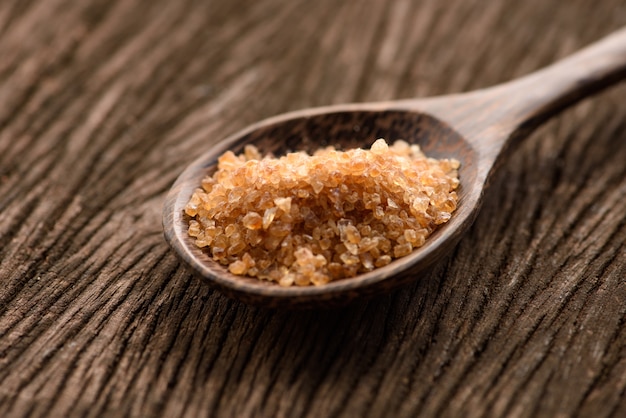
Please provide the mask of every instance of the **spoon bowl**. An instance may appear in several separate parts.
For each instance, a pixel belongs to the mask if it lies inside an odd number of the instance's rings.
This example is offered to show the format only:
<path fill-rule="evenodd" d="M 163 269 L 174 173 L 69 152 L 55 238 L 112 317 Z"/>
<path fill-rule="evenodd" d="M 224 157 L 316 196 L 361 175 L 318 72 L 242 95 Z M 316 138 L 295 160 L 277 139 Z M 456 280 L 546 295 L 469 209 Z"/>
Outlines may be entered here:
<path fill-rule="evenodd" d="M 268 119 L 252 126 L 215 144 L 195 161 L 180 175 L 167 196 L 163 211 L 164 236 L 185 264 L 189 265 L 194 272 L 227 295 L 248 303 L 270 307 L 290 307 L 335 306 L 359 297 L 370 296 L 386 292 L 417 279 L 422 272 L 450 252 L 476 217 L 485 188 L 497 166 L 522 138 L 526 137 L 533 129 L 563 109 L 621 79 L 626 75 L 626 30 L 621 30 L 572 56 L 526 77 L 487 89 L 463 94 L 414 100 L 333 106 L 294 112 Z M 239 154 L 247 144 L 254 144 L 262 154 L 282 155 L 291 151 L 305 150 L 310 153 L 321 147 L 332 145 L 341 149 L 368 147 L 378 138 L 384 138 L 391 143 L 398 138 L 419 145 L 427 156 L 437 158 L 454 158 L 462 162 L 459 171 L 458 206 L 450 221 L 436 229 L 423 246 L 383 267 L 355 277 L 334 281 L 321 286 L 282 287 L 274 283 L 232 274 L 197 246 L 187 232 L 189 218 L 184 213 L 184 207 L 203 178 L 215 171 L 218 157 L 229 149 Z"/>
<path fill-rule="evenodd" d="M 170 243 L 186 263 L 225 293 L 249 303 L 273 306 L 284 305 L 333 305 L 344 299 L 375 294 L 402 285 L 443 256 L 451 246 L 455 245 L 465 227 L 473 218 L 481 185 L 476 183 L 476 156 L 473 147 L 446 124 L 426 114 L 402 110 L 378 110 L 376 105 L 362 105 L 358 111 L 355 106 L 321 108 L 314 111 L 296 112 L 267 120 L 229 138 L 210 150 L 189 166 L 179 178 L 172 190 L 165 215 L 166 235 Z M 218 157 L 228 149 L 240 154 L 246 144 L 254 144 L 262 154 L 282 155 L 288 152 L 303 150 L 311 153 L 322 146 L 333 145 L 342 149 L 370 146 L 379 137 L 405 140 L 421 147 L 427 155 L 437 158 L 454 158 L 464 162 L 458 172 L 464 183 L 458 188 L 459 206 L 445 228 L 438 228 L 429 238 L 424 246 L 386 266 L 353 278 L 335 281 L 322 286 L 294 287 L 280 287 L 274 283 L 230 274 L 226 267 L 214 262 L 208 254 L 197 247 L 187 233 L 188 218 L 184 213 L 184 207 L 205 176 L 216 169 Z"/>

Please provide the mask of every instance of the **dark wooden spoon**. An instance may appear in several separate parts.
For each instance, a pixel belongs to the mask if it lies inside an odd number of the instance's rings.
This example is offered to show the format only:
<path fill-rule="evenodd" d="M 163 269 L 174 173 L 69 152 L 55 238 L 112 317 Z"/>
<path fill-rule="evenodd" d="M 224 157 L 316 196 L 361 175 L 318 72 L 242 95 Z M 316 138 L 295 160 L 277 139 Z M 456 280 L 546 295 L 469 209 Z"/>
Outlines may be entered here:
<path fill-rule="evenodd" d="M 196 160 L 180 175 L 167 196 L 163 212 L 165 237 L 180 257 L 201 277 L 228 295 L 249 303 L 271 307 L 282 306 L 327 306 L 340 304 L 356 298 L 385 292 L 418 278 L 419 273 L 452 250 L 477 215 L 485 188 L 499 163 L 503 162 L 514 145 L 547 119 L 580 100 L 626 77 L 626 29 L 622 29 L 573 55 L 546 68 L 508 83 L 468 93 L 430 98 L 366 104 L 351 104 L 303 110 L 267 119 L 221 141 Z M 313 150 L 329 144 L 345 149 L 368 146 L 379 137 L 389 140 L 402 139 L 419 144 L 427 155 L 437 158 L 455 158 L 461 161 L 459 204 L 450 221 L 442 226 L 429 238 L 424 246 L 384 267 L 356 277 L 337 281 L 321 286 L 299 287 L 281 287 L 274 283 L 233 275 L 198 248 L 187 234 L 188 221 L 182 211 L 193 191 L 199 187 L 202 178 L 215 169 L 218 156 L 227 150 L 241 152 L 245 144 L 254 143 L 263 153 L 272 152 L 277 155 L 294 150 Z"/>

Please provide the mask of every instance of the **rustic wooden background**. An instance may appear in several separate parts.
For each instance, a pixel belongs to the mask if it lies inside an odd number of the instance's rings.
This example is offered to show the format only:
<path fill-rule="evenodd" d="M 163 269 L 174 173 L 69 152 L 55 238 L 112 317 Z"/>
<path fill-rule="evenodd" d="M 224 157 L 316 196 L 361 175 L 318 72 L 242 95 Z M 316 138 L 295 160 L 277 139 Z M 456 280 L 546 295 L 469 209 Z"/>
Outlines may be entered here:
<path fill-rule="evenodd" d="M 425 1 L 248 0 L 184 1 L 124 0 L 3 0 L 0 4 L 0 416 L 268 417 L 569 416 L 626 416 L 626 84 L 584 102 L 539 130 L 517 151 L 488 193 L 480 217 L 451 257 L 435 267 L 425 279 L 392 294 L 329 311 L 280 312 L 252 308 L 223 297 L 195 279 L 180 265 L 162 237 L 161 210 L 164 194 L 181 170 L 215 141 L 255 121 L 289 110 L 344 102 L 385 100 L 467 91 L 511 79 L 548 64 L 626 24 L 626 4 L 623 0 Z"/>

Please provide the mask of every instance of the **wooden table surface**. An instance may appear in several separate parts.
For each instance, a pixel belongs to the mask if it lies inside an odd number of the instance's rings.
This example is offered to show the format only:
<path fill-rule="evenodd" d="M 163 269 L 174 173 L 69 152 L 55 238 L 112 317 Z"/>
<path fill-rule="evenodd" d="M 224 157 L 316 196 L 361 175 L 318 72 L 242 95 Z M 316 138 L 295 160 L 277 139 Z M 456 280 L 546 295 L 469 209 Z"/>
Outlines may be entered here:
<path fill-rule="evenodd" d="M 523 1 L 437 0 L 306 1 L 4 0 L 0 5 L 0 416 L 333 417 L 626 416 L 626 85 L 617 86 L 576 106 L 535 132 L 500 170 L 475 224 L 451 255 L 414 284 L 388 295 L 333 310 L 287 312 L 250 307 L 224 297 L 196 279 L 178 261 L 162 237 L 161 208 L 166 191 L 183 168 L 217 140 L 265 117 L 305 107 L 357 101 L 376 101 L 468 91 L 502 82 L 542 67 L 626 24 L 626 3 L 622 0 L 527 0 Z"/>

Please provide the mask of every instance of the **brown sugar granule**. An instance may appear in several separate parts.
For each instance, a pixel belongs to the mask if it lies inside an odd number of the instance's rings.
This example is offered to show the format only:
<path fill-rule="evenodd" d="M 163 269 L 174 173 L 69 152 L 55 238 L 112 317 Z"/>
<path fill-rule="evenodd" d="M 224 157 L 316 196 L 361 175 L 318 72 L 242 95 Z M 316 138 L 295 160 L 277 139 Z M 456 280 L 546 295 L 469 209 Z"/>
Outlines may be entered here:
<path fill-rule="evenodd" d="M 425 156 L 417 146 L 400 140 L 390 146 L 380 138 L 368 150 L 358 149 L 339 151 L 331 147 L 318 150 L 312 156 L 302 152 L 291 153 L 279 158 L 262 157 L 256 148 L 249 145 L 240 156 L 228 151 L 219 158 L 217 172 L 202 181 L 202 188 L 195 191 L 184 210 L 190 218 L 188 232 L 198 247 L 203 248 L 218 262 L 228 266 L 230 273 L 274 281 L 283 286 L 298 285 L 321 285 L 337 279 L 351 277 L 389 264 L 393 259 L 405 256 L 422 245 L 437 226 L 448 221 L 457 205 L 458 161 L 451 159 L 436 160 Z"/>

